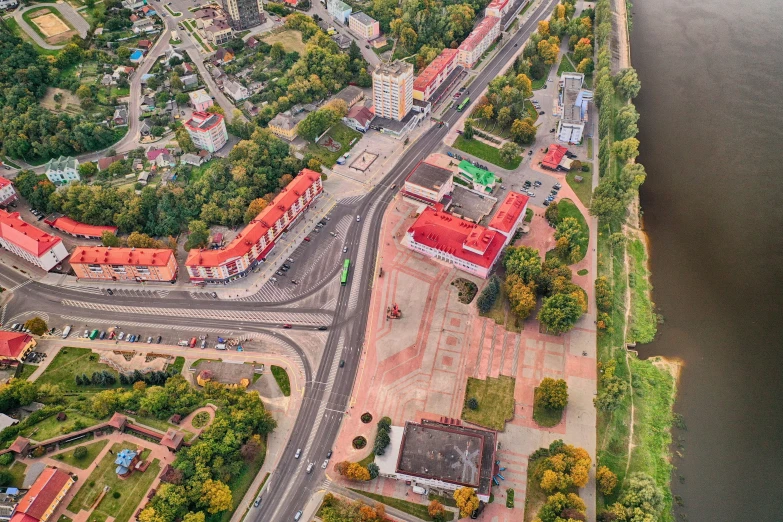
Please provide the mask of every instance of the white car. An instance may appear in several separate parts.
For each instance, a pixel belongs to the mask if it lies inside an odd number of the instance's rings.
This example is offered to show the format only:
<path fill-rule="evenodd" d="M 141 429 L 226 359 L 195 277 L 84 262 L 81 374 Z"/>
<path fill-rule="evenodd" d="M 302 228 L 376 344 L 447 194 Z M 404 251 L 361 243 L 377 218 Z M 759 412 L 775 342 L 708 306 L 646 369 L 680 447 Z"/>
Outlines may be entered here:
<path fill-rule="evenodd" d="M 322 464 L 322 469 L 326 469 L 328 465 L 329 461 L 327 458 Z"/>

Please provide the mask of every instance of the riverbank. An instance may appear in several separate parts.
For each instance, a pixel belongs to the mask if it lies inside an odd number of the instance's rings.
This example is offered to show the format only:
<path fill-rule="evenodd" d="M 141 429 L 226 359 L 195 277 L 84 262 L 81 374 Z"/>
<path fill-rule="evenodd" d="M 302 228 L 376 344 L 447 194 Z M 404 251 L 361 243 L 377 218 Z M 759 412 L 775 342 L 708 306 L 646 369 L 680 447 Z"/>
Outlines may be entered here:
<path fill-rule="evenodd" d="M 647 240 L 641 227 L 638 189 L 645 177 L 644 168 L 634 162 L 638 152 L 635 123 L 630 127 L 621 123 L 618 114 L 637 114 L 631 100 L 638 92 L 638 79 L 624 71 L 631 65 L 627 14 L 622 1 L 600 0 L 596 5 L 596 33 L 608 36 L 597 39 L 596 96 L 600 109 L 600 132 L 599 161 L 602 187 L 596 192 L 605 204 L 603 212 L 599 211 L 598 276 L 606 278 L 608 289 L 606 300 L 608 311 L 604 328 L 598 335 L 598 362 L 602 377 L 599 382 L 598 440 L 597 449 L 598 466 L 606 466 L 617 476 L 618 486 L 609 494 L 598 497 L 598 513 L 605 509 L 628 509 L 629 503 L 623 496 L 642 476 L 650 477 L 660 491 L 661 501 L 651 514 L 659 521 L 673 521 L 672 509 L 670 448 L 672 441 L 673 408 L 680 365 L 677 361 L 667 361 L 662 358 L 642 360 L 628 346 L 651 342 L 657 331 L 658 318 L 652 298 Z"/>

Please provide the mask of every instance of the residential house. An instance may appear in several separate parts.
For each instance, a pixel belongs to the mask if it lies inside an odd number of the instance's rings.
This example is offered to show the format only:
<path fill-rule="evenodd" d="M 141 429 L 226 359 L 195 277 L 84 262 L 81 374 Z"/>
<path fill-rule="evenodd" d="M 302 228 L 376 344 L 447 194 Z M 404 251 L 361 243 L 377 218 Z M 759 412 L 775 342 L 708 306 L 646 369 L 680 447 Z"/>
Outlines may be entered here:
<path fill-rule="evenodd" d="M 137 158 L 133 160 L 132 166 L 133 170 L 142 170 L 143 168 L 143 160 L 139 158 Z"/>
<path fill-rule="evenodd" d="M 135 22 L 141 19 L 142 18 L 135 14 L 131 14 L 129 18 L 131 22 Z"/>
<path fill-rule="evenodd" d="M 0 359 L 5 364 L 12 362 L 21 363 L 36 346 L 38 342 L 30 335 L 22 332 L 0 331 Z"/>
<path fill-rule="evenodd" d="M 165 148 L 153 148 L 151 147 L 146 153 L 147 160 L 151 162 L 155 162 L 158 157 L 163 154 L 169 151 Z"/>
<path fill-rule="evenodd" d="M 114 83 L 115 83 L 113 79 L 111 74 L 105 73 L 107 74 L 104 74 L 101 80 L 101 85 L 106 87 L 110 86 Z"/>
<path fill-rule="evenodd" d="M 343 119 L 343 122 L 350 127 L 360 132 L 365 132 L 369 129 L 371 121 L 373 120 L 375 116 L 369 108 L 360 105 L 356 105 L 351 108 Z"/>
<path fill-rule="evenodd" d="M 250 94 L 247 88 L 243 85 L 237 82 L 230 80 L 226 80 L 223 85 L 223 90 L 236 102 L 238 102 L 249 97 Z"/>
<path fill-rule="evenodd" d="M 188 74 L 180 78 L 182 82 L 184 90 L 193 87 L 198 86 L 199 80 L 197 74 Z"/>
<path fill-rule="evenodd" d="M 115 111 L 112 120 L 115 126 L 127 126 L 128 122 L 127 120 L 128 114 L 127 106 L 123 105 L 119 106 L 115 106 Z"/>
<path fill-rule="evenodd" d="M 212 67 L 210 71 L 211 76 L 219 83 L 220 83 L 220 81 L 226 77 L 225 73 L 218 67 Z"/>
<path fill-rule="evenodd" d="M 263 4 L 262 0 L 222 0 L 223 9 L 228 13 L 229 22 L 234 30 L 239 31 L 245 30 L 262 24 L 266 21 Z"/>
<path fill-rule="evenodd" d="M 492 44 L 500 35 L 500 19 L 493 16 L 489 16 L 484 18 L 461 44 L 458 48 L 458 64 L 467 68 L 472 68 Z"/>
<path fill-rule="evenodd" d="M 123 7 L 132 11 L 138 9 L 140 9 L 147 5 L 147 0 L 123 0 L 122 3 Z"/>
<path fill-rule="evenodd" d="M 228 136 L 223 115 L 203 112 L 194 112 L 189 120 L 183 123 L 196 147 L 212 152 L 219 150 L 227 143 Z"/>
<path fill-rule="evenodd" d="M 145 52 L 149 50 L 152 46 L 152 42 L 150 40 L 142 39 L 143 40 L 139 40 L 139 41 L 136 45 L 138 48 L 144 50 Z"/>
<path fill-rule="evenodd" d="M 268 127 L 271 132 L 281 138 L 291 141 L 295 139 L 297 134 L 296 131 L 298 125 L 306 116 L 306 112 L 300 112 L 293 115 L 291 111 L 287 111 L 278 114 L 268 123 Z"/>
<path fill-rule="evenodd" d="M 213 62 L 217 65 L 227 64 L 234 60 L 235 55 L 230 49 L 224 48 L 219 48 L 216 52 L 213 58 Z"/>
<path fill-rule="evenodd" d="M 352 39 L 346 35 L 340 34 L 336 34 L 332 36 L 332 40 L 337 44 L 339 48 L 344 50 L 349 48 L 352 41 Z"/>
<path fill-rule="evenodd" d="M 0 9 L 12 9 L 18 6 L 19 4 L 18 0 L 0 0 Z"/>
<path fill-rule="evenodd" d="M 60 238 L 47 233 L 36 227 L 22 220 L 18 212 L 10 213 L 0 209 L 0 245 L 10 252 L 47 271 L 61 263 L 69 255 Z"/>
<path fill-rule="evenodd" d="M 249 49 L 254 50 L 256 49 L 259 43 L 255 38 L 251 36 L 251 37 L 246 40 L 245 44 Z"/>
<path fill-rule="evenodd" d="M 205 112 L 210 107 L 214 105 L 214 102 L 211 96 L 203 89 L 198 89 L 200 90 L 193 91 L 189 93 L 190 103 L 194 111 Z"/>
<path fill-rule="evenodd" d="M 159 168 L 171 168 L 176 166 L 176 161 L 174 157 L 167 151 L 162 154 L 158 155 L 155 160 L 155 165 Z"/>
<path fill-rule="evenodd" d="M 141 110 L 145 112 L 154 110 L 156 105 L 154 97 L 149 95 L 144 95 L 140 104 Z"/>
<path fill-rule="evenodd" d="M 79 163 L 77 158 L 60 156 L 59 158 L 50 160 L 46 165 L 45 174 L 50 181 L 56 184 L 66 184 L 72 181 L 80 181 L 80 176 L 78 171 Z"/>
<path fill-rule="evenodd" d="M 243 107 L 251 117 L 256 116 L 258 113 L 258 107 L 254 105 L 250 100 L 244 102 Z"/>
<path fill-rule="evenodd" d="M 119 66 L 114 69 L 112 74 L 112 78 L 116 81 L 120 80 L 124 76 L 128 78 L 135 72 L 135 68 L 130 66 Z"/>
<path fill-rule="evenodd" d="M 209 42 L 215 45 L 223 45 L 228 42 L 233 38 L 233 30 L 227 21 L 223 20 L 213 20 L 213 22 L 202 30 L 203 34 Z M 215 63 L 227 63 L 233 60 L 234 55 L 229 51 L 230 58 L 227 60 L 222 60 Z M 228 51 L 221 47 L 218 51 Z"/>
<path fill-rule="evenodd" d="M 204 163 L 204 159 L 199 155 L 190 153 L 186 153 L 181 156 L 180 161 L 181 163 L 198 167 Z"/>
<path fill-rule="evenodd" d="M 143 136 L 149 136 L 152 126 L 151 119 L 147 118 L 140 123 L 140 134 Z"/>
<path fill-rule="evenodd" d="M 154 25 L 154 21 L 150 18 L 144 18 L 137 21 L 132 24 L 132 29 L 135 34 L 150 32 L 155 30 Z"/>
<path fill-rule="evenodd" d="M 141 10 L 141 11 L 144 15 L 148 17 L 155 16 L 157 13 L 155 9 L 153 7 L 149 6 L 144 6 Z"/>
<path fill-rule="evenodd" d="M 177 272 L 177 262 L 173 251 L 169 249 L 123 248 L 79 246 L 73 252 L 70 262 L 77 277 L 82 280 L 135 281 L 169 281 L 176 280 Z"/>
<path fill-rule="evenodd" d="M 52 467 L 46 467 L 20 501 L 10 522 L 48 522 L 59 505 L 75 482 L 76 478 L 65 471 Z"/>
<path fill-rule="evenodd" d="M 164 53 L 164 60 L 168 65 L 172 59 L 176 59 L 180 61 L 184 61 L 184 56 L 172 47 L 169 47 Z"/>
<path fill-rule="evenodd" d="M 196 71 L 191 63 L 183 63 L 182 66 L 186 74 L 192 74 Z"/>
<path fill-rule="evenodd" d="M 414 69 L 412 64 L 398 60 L 390 64 L 382 63 L 373 71 L 373 97 L 376 116 L 398 121 L 403 121 L 413 107 L 413 99 Z"/>
<path fill-rule="evenodd" d="M 339 99 L 344 100 L 348 109 L 349 109 L 364 98 L 364 93 L 363 89 L 355 86 L 349 85 L 336 94 L 332 99 Z"/>
<path fill-rule="evenodd" d="M 137 178 L 137 182 L 141 183 L 142 185 L 146 185 L 151 177 L 151 173 L 146 171 L 143 171 L 138 174 Z"/>
<path fill-rule="evenodd" d="M 428 101 L 436 91 L 457 67 L 457 61 L 458 50 L 446 48 L 423 70 L 415 80 L 413 86 L 413 96 L 415 100 Z"/>
<path fill-rule="evenodd" d="M 124 155 L 119 154 L 119 155 L 101 158 L 98 160 L 97 165 L 98 171 L 104 171 L 110 167 L 114 163 L 125 159 Z"/>
<path fill-rule="evenodd" d="M 0 206 L 5 207 L 18 200 L 19 196 L 10 180 L 0 176 Z"/>

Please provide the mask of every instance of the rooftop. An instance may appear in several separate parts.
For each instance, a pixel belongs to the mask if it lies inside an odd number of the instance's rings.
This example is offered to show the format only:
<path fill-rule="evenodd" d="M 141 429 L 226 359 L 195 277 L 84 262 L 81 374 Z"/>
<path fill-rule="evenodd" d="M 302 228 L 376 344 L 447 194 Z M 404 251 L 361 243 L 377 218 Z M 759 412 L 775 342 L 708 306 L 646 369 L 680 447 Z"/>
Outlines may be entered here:
<path fill-rule="evenodd" d="M 501 204 L 497 212 L 493 217 L 489 224 L 489 228 L 495 229 L 507 234 L 511 233 L 515 225 L 524 211 L 529 200 L 528 196 L 515 192 L 509 192 L 505 199 Z"/>
<path fill-rule="evenodd" d="M 76 158 L 70 157 L 61 156 L 56 159 L 51 159 L 46 165 L 46 171 L 55 170 L 53 171 L 63 170 L 67 168 L 78 168 L 78 162 Z"/>
<path fill-rule="evenodd" d="M 351 118 L 356 120 L 360 125 L 365 126 L 369 122 L 373 120 L 374 116 L 373 112 L 368 108 L 364 106 L 354 105 L 348 112 L 346 116 L 347 118 Z"/>
<path fill-rule="evenodd" d="M 376 20 L 366 14 L 362 12 L 356 12 L 351 15 L 351 17 L 357 20 L 361 24 L 366 26 L 372 24 L 376 22 Z"/>
<path fill-rule="evenodd" d="M 397 465 L 397 472 L 476 488 L 480 494 L 489 494 L 492 475 L 496 433 L 491 431 L 471 428 L 459 425 L 447 425 L 436 422 L 424 420 L 421 424 L 410 422 L 406 423 L 401 444 Z"/>
<path fill-rule="evenodd" d="M 486 186 L 494 184 L 496 180 L 496 176 L 491 172 L 477 167 L 467 160 L 462 160 L 459 164 L 459 168 L 461 172 L 465 172 L 475 183 Z"/>
<path fill-rule="evenodd" d="M 103 264 L 120 265 L 143 266 L 167 266 L 174 254 L 172 250 L 168 249 L 144 249 L 79 246 L 73 252 L 70 260 L 71 264 Z"/>
<path fill-rule="evenodd" d="M 15 516 L 23 514 L 38 520 L 42 519 L 52 504 L 57 501 L 57 497 L 60 492 L 72 478 L 70 474 L 56 468 L 47 467 L 39 476 L 30 489 L 19 502 Z"/>
<path fill-rule="evenodd" d="M 169 428 L 164 436 L 161 440 L 160 444 L 166 447 L 175 451 L 179 449 L 183 442 L 184 436 L 182 432 L 174 429 L 173 428 Z"/>
<path fill-rule="evenodd" d="M 223 116 L 219 114 L 215 114 L 206 112 L 197 111 L 192 114 L 190 119 L 186 121 L 184 125 L 190 129 L 199 132 L 206 132 L 219 125 L 223 120 Z"/>
<path fill-rule="evenodd" d="M 569 121 L 580 121 L 582 118 L 582 110 L 583 98 L 581 89 L 584 81 L 584 75 L 581 73 L 565 73 L 562 75 L 563 89 L 562 97 L 563 109 L 562 119 Z"/>
<path fill-rule="evenodd" d="M 267 207 L 256 216 L 224 249 L 214 250 L 206 250 L 194 249 L 190 250 L 186 262 L 186 266 L 206 266 L 213 267 L 218 266 L 232 259 L 238 258 L 246 254 L 267 232 L 293 205 L 308 189 L 320 179 L 320 174 L 309 169 L 303 169 L 273 200 Z"/>
<path fill-rule="evenodd" d="M 121 154 L 116 155 L 102 158 L 98 159 L 97 166 L 99 171 L 102 171 L 106 169 L 112 164 L 118 161 L 125 159 L 125 156 Z"/>
<path fill-rule="evenodd" d="M 194 105 L 200 104 L 202 103 L 209 102 L 212 100 L 211 96 L 207 93 L 205 89 L 199 89 L 189 93 L 190 102 Z"/>
<path fill-rule="evenodd" d="M 0 331 L 0 357 L 11 357 L 15 358 L 19 356 L 24 349 L 33 339 L 31 336 L 25 333 L 20 333 L 8 331 Z"/>
<path fill-rule="evenodd" d="M 542 161 L 542 166 L 553 170 L 557 169 L 566 153 L 568 149 L 566 147 L 556 144 L 549 145 L 549 149 Z"/>
<path fill-rule="evenodd" d="M 355 101 L 363 96 L 364 92 L 361 88 L 354 86 L 349 85 L 343 89 L 334 96 L 335 99 L 340 99 L 346 102 L 349 108 Z"/>
<path fill-rule="evenodd" d="M 85 224 L 74 220 L 66 216 L 59 216 L 54 219 L 48 218 L 43 222 L 57 229 L 70 234 L 93 237 L 100 237 L 105 232 L 109 232 L 116 233 L 118 229 L 114 226 L 101 226 Z"/>
<path fill-rule="evenodd" d="M 459 47 L 459 50 L 466 51 L 471 51 L 477 47 L 478 45 L 499 22 L 499 19 L 493 16 L 485 17 L 474 29 Z"/>
<path fill-rule="evenodd" d="M 412 75 L 414 69 L 413 64 L 397 60 L 391 64 L 381 63 L 373 72 L 373 78 L 377 75 L 383 75 L 397 77 L 407 75 Z"/>
<path fill-rule="evenodd" d="M 452 171 L 429 163 L 424 160 L 418 164 L 405 180 L 408 182 L 432 190 L 437 191 L 450 180 L 453 175 Z"/>
<path fill-rule="evenodd" d="M 22 220 L 18 212 L 10 213 L 4 210 L 0 209 L 0 237 L 35 256 L 40 257 L 61 242 L 60 238 L 47 233 L 30 224 Z"/>
<path fill-rule="evenodd" d="M 8 179 L 4 177 L 0 176 L 0 188 L 5 187 L 12 184 L 12 182 Z M 1 161 L 0 164 L 2 163 Z"/>
<path fill-rule="evenodd" d="M 408 231 L 416 242 L 454 256 L 474 265 L 488 268 L 492 266 L 504 246 L 505 238 L 501 233 L 467 221 L 442 211 L 427 207 L 421 214 Z"/>
<path fill-rule="evenodd" d="M 293 130 L 298 124 L 301 121 L 307 116 L 307 112 L 301 112 L 295 115 L 288 111 L 277 114 L 267 125 L 288 130 Z"/>
<path fill-rule="evenodd" d="M 414 82 L 414 90 L 423 91 L 434 82 L 440 73 L 445 69 L 453 62 L 458 53 L 458 50 L 454 49 L 445 48 L 419 75 Z"/>

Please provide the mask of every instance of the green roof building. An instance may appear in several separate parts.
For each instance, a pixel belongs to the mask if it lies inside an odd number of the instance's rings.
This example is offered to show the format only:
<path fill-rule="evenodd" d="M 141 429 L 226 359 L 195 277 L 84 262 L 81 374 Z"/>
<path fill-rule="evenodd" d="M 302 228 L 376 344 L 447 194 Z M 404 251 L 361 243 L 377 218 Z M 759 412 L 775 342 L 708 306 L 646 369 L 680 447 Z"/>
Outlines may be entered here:
<path fill-rule="evenodd" d="M 459 171 L 459 175 L 467 181 L 473 184 L 473 190 L 489 193 L 492 191 L 496 183 L 497 179 L 494 173 L 477 167 L 467 160 L 463 160 L 458 165 Z"/>

